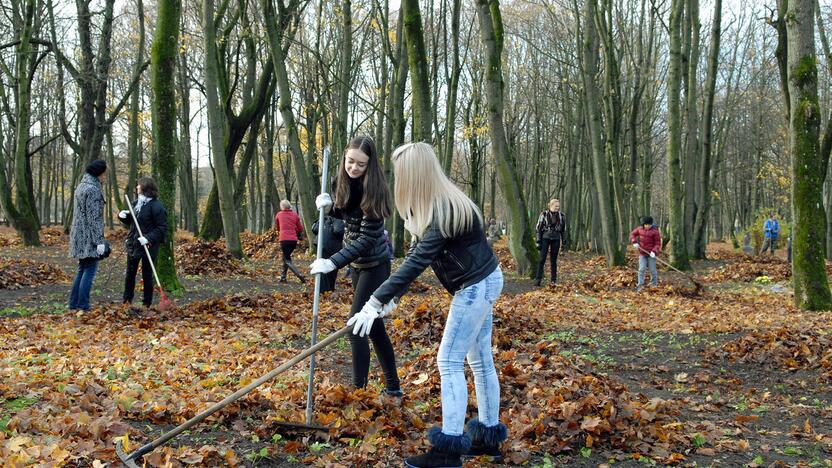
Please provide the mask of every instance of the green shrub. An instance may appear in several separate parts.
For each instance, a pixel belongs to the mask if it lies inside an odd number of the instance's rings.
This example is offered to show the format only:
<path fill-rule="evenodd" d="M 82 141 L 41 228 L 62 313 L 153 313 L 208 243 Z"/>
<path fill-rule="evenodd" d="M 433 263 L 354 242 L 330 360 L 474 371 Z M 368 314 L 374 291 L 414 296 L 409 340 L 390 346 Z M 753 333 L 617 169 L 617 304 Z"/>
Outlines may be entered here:
<path fill-rule="evenodd" d="M 761 249 L 764 241 L 764 226 L 765 222 L 768 218 L 771 211 L 777 212 L 777 217 L 780 224 L 780 229 L 778 237 L 778 248 L 785 246 L 786 240 L 790 234 L 790 226 L 783 218 L 782 213 L 768 207 L 764 207 L 757 210 L 753 221 L 751 225 L 740 231 L 737 235 L 738 239 L 744 239 L 746 233 L 751 233 L 751 243 L 756 253 Z"/>

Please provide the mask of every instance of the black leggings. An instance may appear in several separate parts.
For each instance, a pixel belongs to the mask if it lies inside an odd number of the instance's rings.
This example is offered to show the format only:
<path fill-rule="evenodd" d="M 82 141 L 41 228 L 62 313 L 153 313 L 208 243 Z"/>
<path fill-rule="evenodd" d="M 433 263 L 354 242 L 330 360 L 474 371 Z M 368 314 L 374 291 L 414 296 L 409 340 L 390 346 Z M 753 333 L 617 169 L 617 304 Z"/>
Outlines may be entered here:
<path fill-rule="evenodd" d="M 139 262 L 142 266 L 142 277 L 144 290 L 143 293 L 143 304 L 146 306 L 151 306 L 153 299 L 154 277 L 153 272 L 144 249 L 141 257 L 132 257 L 128 256 L 124 285 L 123 302 L 132 303 L 134 297 L 135 283 Z M 155 246 L 149 249 L 152 260 L 155 262 L 158 255 L 159 248 Z"/>
<path fill-rule="evenodd" d="M 285 279 L 288 270 L 291 270 L 298 278 L 303 279 L 303 277 L 299 270 L 295 267 L 292 261 L 291 256 L 297 245 L 298 241 L 280 241 L 280 244 L 282 255 L 283 268 L 282 273 L 282 278 Z"/>
<path fill-rule="evenodd" d="M 543 277 L 543 271 L 547 255 L 547 250 L 549 251 L 551 276 L 551 282 L 557 282 L 557 260 L 559 251 L 561 247 L 561 239 L 550 239 L 542 238 L 540 245 L 540 259 L 538 264 L 536 277 L 537 281 L 541 281 Z"/>
<path fill-rule="evenodd" d="M 354 293 L 350 316 L 354 315 L 360 311 L 376 289 L 390 276 L 391 266 L 389 260 L 384 260 L 378 265 L 367 269 L 353 268 L 352 278 Z M 387 333 L 382 319 L 376 319 L 372 326 L 369 336 L 382 369 L 384 373 L 386 389 L 390 391 L 400 391 L 400 386 L 392 343 Z M 352 351 L 352 370 L 353 386 L 360 388 L 367 387 L 370 362 L 370 350 L 367 336 L 363 337 L 350 333 L 349 337 Z"/>

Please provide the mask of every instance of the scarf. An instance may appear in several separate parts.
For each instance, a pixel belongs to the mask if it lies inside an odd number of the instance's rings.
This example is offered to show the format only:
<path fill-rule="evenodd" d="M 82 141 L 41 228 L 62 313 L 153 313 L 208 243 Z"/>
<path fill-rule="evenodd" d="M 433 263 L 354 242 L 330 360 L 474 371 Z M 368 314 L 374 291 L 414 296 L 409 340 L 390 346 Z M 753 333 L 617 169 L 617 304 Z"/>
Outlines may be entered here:
<path fill-rule="evenodd" d="M 139 194 L 138 197 L 135 209 L 135 212 L 137 217 L 140 212 L 143 206 L 153 199 L 148 197 L 142 194 Z"/>

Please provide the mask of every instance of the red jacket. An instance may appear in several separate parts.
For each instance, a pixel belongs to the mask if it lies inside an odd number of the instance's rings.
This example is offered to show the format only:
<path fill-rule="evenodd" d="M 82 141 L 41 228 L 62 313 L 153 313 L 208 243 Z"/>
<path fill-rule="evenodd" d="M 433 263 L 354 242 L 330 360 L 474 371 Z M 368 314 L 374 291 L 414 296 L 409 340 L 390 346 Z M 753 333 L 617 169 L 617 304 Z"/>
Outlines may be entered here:
<path fill-rule="evenodd" d="M 641 248 L 639 252 L 640 255 L 648 255 L 649 252 L 653 252 L 658 255 L 661 250 L 661 235 L 657 227 L 653 227 L 645 230 L 643 226 L 639 226 L 630 233 L 630 243 L 639 243 Z"/>
<path fill-rule="evenodd" d="M 298 235 L 303 232 L 303 227 L 299 217 L 293 210 L 280 210 L 275 216 L 275 226 L 279 232 L 279 241 L 298 241 Z"/>

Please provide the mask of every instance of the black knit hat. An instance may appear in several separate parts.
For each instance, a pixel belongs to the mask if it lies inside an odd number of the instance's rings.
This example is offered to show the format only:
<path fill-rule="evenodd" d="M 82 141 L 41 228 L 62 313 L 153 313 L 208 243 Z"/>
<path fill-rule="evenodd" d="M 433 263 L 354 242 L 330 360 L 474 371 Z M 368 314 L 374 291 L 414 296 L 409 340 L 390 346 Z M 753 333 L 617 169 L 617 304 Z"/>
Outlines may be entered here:
<path fill-rule="evenodd" d="M 642 220 L 642 225 L 652 225 L 653 223 L 653 218 L 650 216 L 644 216 Z"/>
<path fill-rule="evenodd" d="M 94 177 L 98 177 L 106 171 L 106 162 L 103 160 L 95 160 L 91 162 L 86 166 L 86 172 Z"/>

